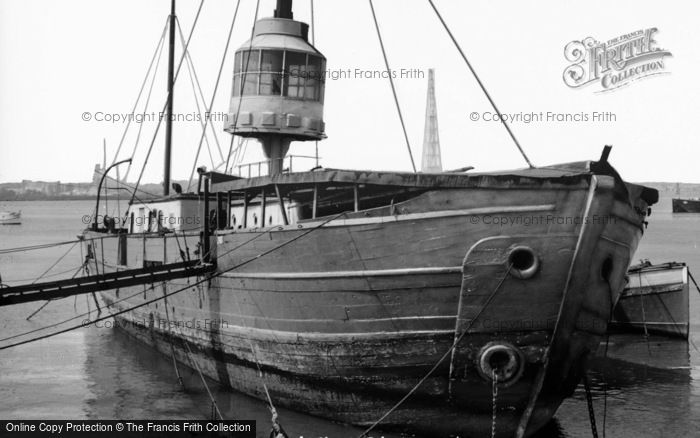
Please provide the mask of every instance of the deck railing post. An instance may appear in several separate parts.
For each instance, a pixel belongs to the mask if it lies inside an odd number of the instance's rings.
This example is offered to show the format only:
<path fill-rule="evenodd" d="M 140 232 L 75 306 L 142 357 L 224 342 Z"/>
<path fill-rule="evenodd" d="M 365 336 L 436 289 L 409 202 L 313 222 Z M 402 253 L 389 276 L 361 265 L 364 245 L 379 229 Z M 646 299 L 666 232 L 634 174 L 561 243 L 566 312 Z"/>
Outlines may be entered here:
<path fill-rule="evenodd" d="M 231 218 L 232 212 L 232 192 L 228 190 L 227 195 L 227 202 L 226 213 L 227 217 L 226 222 L 226 228 L 231 228 L 232 226 Z"/>
<path fill-rule="evenodd" d="M 278 200 L 280 207 L 280 209 L 283 220 L 284 225 L 289 225 L 289 223 L 288 218 L 286 213 L 284 201 L 281 195 L 281 193 L 277 184 L 275 184 L 275 189 Z"/>
<path fill-rule="evenodd" d="M 247 227 L 248 223 L 247 219 L 248 215 L 248 207 L 249 201 L 248 192 L 244 190 L 244 194 L 243 198 L 244 202 L 243 207 L 243 219 L 242 226 L 245 230 Z"/>
<path fill-rule="evenodd" d="M 210 256 L 210 229 L 209 206 L 209 177 L 205 175 L 203 178 L 204 185 L 203 194 L 204 197 L 202 205 L 204 210 L 202 216 L 204 223 L 203 222 L 202 245 L 202 249 L 200 257 L 204 263 L 209 262 Z"/>
<path fill-rule="evenodd" d="M 266 205 L 266 196 L 265 189 L 264 186 L 261 190 L 261 227 L 262 229 L 265 225 Z"/>
<path fill-rule="evenodd" d="M 226 220 L 224 216 L 225 211 L 223 207 L 223 192 L 216 192 L 216 228 L 219 230 L 226 228 Z"/>
<path fill-rule="evenodd" d="M 360 185 L 356 184 L 353 186 L 354 200 L 354 210 L 355 212 L 359 211 L 359 186 Z"/>

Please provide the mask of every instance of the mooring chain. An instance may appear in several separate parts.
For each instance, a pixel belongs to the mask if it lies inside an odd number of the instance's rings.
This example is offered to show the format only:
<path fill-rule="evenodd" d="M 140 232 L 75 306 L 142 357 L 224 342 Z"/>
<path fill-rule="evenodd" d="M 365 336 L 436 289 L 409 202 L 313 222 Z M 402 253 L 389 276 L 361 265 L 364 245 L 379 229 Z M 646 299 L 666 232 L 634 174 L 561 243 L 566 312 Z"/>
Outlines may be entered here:
<path fill-rule="evenodd" d="M 498 384 L 497 375 L 495 369 L 492 372 L 492 415 L 491 434 L 491 438 L 495 438 L 496 434 L 497 405 Z"/>
<path fill-rule="evenodd" d="M 594 410 L 592 396 L 587 373 L 584 373 L 583 380 L 587 403 L 589 416 L 591 427 L 592 434 L 594 438 L 598 438 L 595 416 L 595 412 Z"/>

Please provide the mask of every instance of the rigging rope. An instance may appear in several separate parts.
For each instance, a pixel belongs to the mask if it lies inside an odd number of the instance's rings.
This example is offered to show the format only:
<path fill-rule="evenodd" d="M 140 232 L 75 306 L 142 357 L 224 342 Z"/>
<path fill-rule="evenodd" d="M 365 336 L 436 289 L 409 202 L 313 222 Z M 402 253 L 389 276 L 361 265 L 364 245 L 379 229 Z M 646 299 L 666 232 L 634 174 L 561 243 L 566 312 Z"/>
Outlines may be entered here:
<path fill-rule="evenodd" d="M 17 252 L 21 252 L 28 251 L 44 249 L 65 245 L 73 244 L 79 242 L 91 242 L 107 238 L 116 238 L 120 237 L 116 234 L 110 234 L 104 236 L 93 238 L 80 238 L 75 240 L 59 242 L 43 244 L 21 247 L 17 247 L 2 249 L 0 249 L 0 255 Z"/>
<path fill-rule="evenodd" d="M 53 301 L 53 298 L 49 298 L 51 299 L 46 300 L 44 304 L 42 305 L 36 310 L 29 315 L 26 319 L 27 321 L 29 320 L 38 313 L 42 310 L 52 301 Z M 84 264 L 77 268 L 77 269 L 74 273 L 70 278 L 75 278 L 78 273 L 84 268 Z M 77 294 L 76 297 L 77 299 Z"/>
<path fill-rule="evenodd" d="M 145 76 L 132 109 L 131 114 L 134 115 L 139 101 L 141 97 L 147 80 L 149 76 L 158 52 L 164 40 L 165 35 L 168 24 L 168 19 L 166 18 L 162 33 L 159 41 L 154 52 Z M 126 125 L 117 149 L 113 159 L 112 164 L 116 163 L 118 156 L 124 141 L 132 120 L 130 117 Z"/>
<path fill-rule="evenodd" d="M 71 247 L 61 256 L 47 269 L 39 276 L 31 282 L 31 284 L 35 284 L 36 282 L 42 278 L 52 269 L 66 257 L 73 249 L 77 244 L 80 240 L 76 240 Z"/>
<path fill-rule="evenodd" d="M 172 81 L 174 87 L 178 77 L 186 53 L 187 53 L 190 42 L 198 21 L 205 0 L 201 0 L 186 44 L 183 50 L 183 53 L 180 59 Z M 149 158 L 156 140 L 158 132 L 162 123 L 162 118 L 159 118 L 153 137 L 146 155 L 145 160 L 136 183 L 136 189 L 139 185 L 142 178 Z M 171 93 L 169 92 L 167 96 L 166 101 L 161 112 L 164 113 L 168 104 L 171 100 Z M 136 191 L 135 190 L 130 202 L 130 205 L 133 201 Z"/>
<path fill-rule="evenodd" d="M 383 421 L 412 395 L 432 374 L 440 365 L 453 351 L 461 341 L 491 302 L 502 285 L 508 277 L 513 265 L 511 263 L 507 268 L 504 275 L 489 296 L 486 301 L 474 317 L 470 320 L 468 325 L 459 336 L 454 341 L 450 347 L 438 360 L 425 376 L 421 378 L 419 382 L 402 398 L 380 418 L 362 433 L 358 438 L 366 438 L 370 432 Z"/>
<path fill-rule="evenodd" d="M 75 266 L 69 269 L 51 274 L 45 275 L 44 274 L 43 278 L 51 278 L 66 274 L 70 272 L 74 272 L 77 269 L 82 269 L 84 264 L 82 264 L 76 268 Z M 14 279 L 4 280 L 5 283 L 12 282 L 10 283 L 25 282 L 31 282 L 36 280 L 36 278 L 24 278 L 20 279 Z"/>
<path fill-rule="evenodd" d="M 238 137 L 239 139 L 238 146 L 232 151 L 233 159 L 227 160 L 227 162 L 221 164 L 226 164 L 226 168 L 224 170 L 225 173 L 233 174 L 233 169 L 238 163 L 242 161 L 248 144 L 249 138 L 245 137 Z M 235 136 L 232 136 L 231 140 L 232 146 Z M 231 164 L 230 169 L 228 165 L 229 160 Z"/>
<path fill-rule="evenodd" d="M 189 51 L 186 58 L 190 79 L 192 83 L 193 92 L 195 96 L 195 100 L 197 107 L 198 113 L 201 114 L 199 103 L 200 98 L 203 106 L 207 103 L 197 74 L 195 68 L 191 53 Z M 212 131 L 219 155 L 221 160 L 224 160 L 223 154 L 216 131 L 212 126 Z M 176 18 L 176 22 L 182 44 L 184 47 L 185 40 L 178 17 Z M 206 142 L 212 164 L 214 167 L 214 160 L 209 148 L 210 146 L 208 137 L 204 137 Z M 210 117 L 210 115 L 204 114 L 205 118 Z M 201 119 L 200 124 L 204 123 Z"/>
<path fill-rule="evenodd" d="M 172 357 L 174 368 L 178 381 L 181 387 L 184 388 L 184 382 L 182 377 L 179 371 L 176 358 L 175 349 L 172 341 L 172 337 L 168 336 L 169 343 Z M 167 326 L 168 327 L 172 327 L 170 322 L 168 306 L 167 298 L 164 297 L 164 304 Z M 162 289 L 165 294 L 166 288 L 165 284 L 164 282 Z"/>
<path fill-rule="evenodd" d="M 144 105 L 143 114 L 147 113 L 151 98 L 160 65 L 160 61 L 165 46 L 164 41 L 164 36 L 163 36 L 155 68 L 152 75 L 148 93 Z M 134 158 L 139 144 L 145 121 L 142 121 L 139 125 L 133 149 L 130 157 L 131 161 L 129 162 L 123 179 L 125 185 L 134 161 Z"/>
<path fill-rule="evenodd" d="M 198 96 L 194 79 L 191 65 L 192 65 L 191 59 L 188 52 L 188 56 L 186 58 L 186 64 L 188 71 L 191 85 L 194 96 L 197 113 L 200 117 L 200 125 L 206 133 L 206 128 L 204 122 L 201 118 L 202 114 L 201 108 L 199 102 L 199 96 Z M 207 150 L 212 166 L 214 166 L 214 161 L 211 149 L 208 134 L 207 136 L 205 132 L 204 137 L 204 142 L 206 146 Z M 180 29 L 179 22 L 178 25 L 178 29 L 180 32 L 180 36 L 184 46 L 184 38 Z M 202 104 L 205 105 L 206 100 L 202 99 Z M 207 117 L 206 113 L 204 116 Z"/>
<path fill-rule="evenodd" d="M 240 4 L 240 0 L 238 0 L 236 6 L 226 42 L 219 69 L 209 105 L 206 109 L 207 111 L 206 115 L 210 114 L 214 104 L 221 77 L 231 40 L 232 35 L 238 12 Z M 197 162 L 202 145 L 203 140 L 206 134 L 206 129 L 210 122 L 210 118 L 206 117 L 205 125 L 200 139 L 195 158 L 193 162 L 193 166 L 188 183 L 187 191 L 189 191 L 197 164 Z M 223 153 L 221 157 L 223 161 Z M 257 9 L 256 11 L 256 17 L 257 15 Z M 212 161 L 212 167 L 213 165 L 213 159 Z"/>
<path fill-rule="evenodd" d="M 452 41 L 457 49 L 488 100 L 499 117 L 499 119 L 505 128 L 518 149 L 530 168 L 536 167 L 531 162 L 513 133 L 509 125 L 498 108 L 475 71 L 465 54 L 438 10 L 432 0 L 428 0 L 429 3 Z"/>
<path fill-rule="evenodd" d="M 232 122 L 234 125 L 234 132 L 240 112 L 244 89 L 247 78 L 250 61 L 250 53 L 252 49 L 256 25 L 259 12 L 260 0 L 257 0 L 253 24 L 251 31 L 250 41 L 249 46 L 247 51 L 245 67 L 242 72 L 239 93 L 239 101 L 235 116 Z M 226 169 L 228 166 L 228 159 L 231 155 L 231 149 L 233 146 L 233 142 L 231 142 L 227 157 Z M 236 135 L 233 132 L 232 135 Z"/>
<path fill-rule="evenodd" d="M 388 73 L 388 77 L 393 95 L 404 136 L 413 171 L 415 174 L 417 171 L 412 152 L 410 143 L 405 124 L 398 99 L 390 67 L 384 45 L 375 11 L 373 4 L 373 0 L 369 0 L 369 3 L 377 34 L 386 68 Z"/>
<path fill-rule="evenodd" d="M 311 24 L 311 44 L 315 46 L 315 30 L 314 9 L 314 0 L 310 0 L 310 4 Z"/>
<path fill-rule="evenodd" d="M 229 147 L 229 153 L 236 153 L 240 147 L 241 143 L 241 140 L 239 140 L 239 144 L 236 149 L 232 151 L 233 145 L 235 141 L 236 136 L 232 134 L 231 137 Z M 224 173 L 228 173 L 228 164 L 231 157 L 227 156 L 226 160 L 217 166 L 214 170 L 218 169 L 221 165 L 224 165 Z"/>
<path fill-rule="evenodd" d="M 310 0 L 311 27 L 311 45 L 315 47 L 315 23 L 314 4 L 314 0 Z M 319 142 L 317 139 L 315 142 L 315 167 L 319 167 L 318 146 Z"/>
<path fill-rule="evenodd" d="M 29 251 L 43 249 L 65 245 L 72 244 L 81 240 L 73 240 L 71 241 L 67 241 L 51 243 L 34 245 L 30 246 L 9 248 L 4 249 L 0 249 L 0 255 L 9 253 Z"/>

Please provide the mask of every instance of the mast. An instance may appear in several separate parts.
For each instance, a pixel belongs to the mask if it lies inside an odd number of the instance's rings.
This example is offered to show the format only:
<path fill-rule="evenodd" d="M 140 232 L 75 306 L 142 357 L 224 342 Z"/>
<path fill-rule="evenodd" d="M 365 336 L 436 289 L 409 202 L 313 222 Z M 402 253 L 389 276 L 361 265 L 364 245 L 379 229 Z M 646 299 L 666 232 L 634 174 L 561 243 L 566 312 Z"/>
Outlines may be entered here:
<path fill-rule="evenodd" d="M 172 135 L 172 121 L 174 94 L 174 54 L 176 17 L 175 12 L 175 0 L 171 0 L 171 13 L 169 17 L 169 42 L 168 65 L 168 75 L 167 82 L 168 98 L 166 110 L 165 148 L 164 163 L 163 196 L 169 196 L 171 161 Z"/>
<path fill-rule="evenodd" d="M 442 172 L 441 155 L 439 139 L 436 102 L 435 99 L 434 76 L 434 69 L 429 69 L 429 73 L 427 97 L 425 118 L 424 137 L 421 168 L 422 172 L 433 173 Z"/>

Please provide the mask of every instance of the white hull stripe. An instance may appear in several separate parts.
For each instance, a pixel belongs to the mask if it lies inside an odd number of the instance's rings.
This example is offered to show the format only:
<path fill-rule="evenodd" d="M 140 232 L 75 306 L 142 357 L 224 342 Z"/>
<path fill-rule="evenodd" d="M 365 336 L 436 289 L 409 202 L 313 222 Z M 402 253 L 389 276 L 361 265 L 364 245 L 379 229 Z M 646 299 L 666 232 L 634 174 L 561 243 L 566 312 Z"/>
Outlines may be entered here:
<path fill-rule="evenodd" d="M 541 212 L 552 211 L 556 209 L 556 205 L 552 204 L 545 204 L 543 205 L 507 206 L 487 207 L 453 210 L 445 210 L 416 213 L 405 213 L 388 216 L 368 217 L 345 219 L 337 219 L 324 224 L 322 220 L 306 221 L 302 223 L 284 226 L 284 225 L 261 228 L 235 230 L 235 233 L 255 232 L 281 230 L 289 230 L 309 228 L 314 228 L 322 225 L 324 228 L 338 226 L 359 225 L 389 223 L 416 220 L 461 216 L 486 215 L 532 212 Z M 216 234 L 223 235 L 232 233 L 234 231 L 223 231 Z"/>
<path fill-rule="evenodd" d="M 235 278 L 274 279 L 308 279 L 331 278 L 354 278 L 377 277 L 391 276 L 420 275 L 450 274 L 462 272 L 462 266 L 455 266 L 453 267 L 434 267 L 373 270 L 318 272 L 265 272 L 261 273 L 233 272 L 226 272 L 221 274 L 220 277 Z"/>

